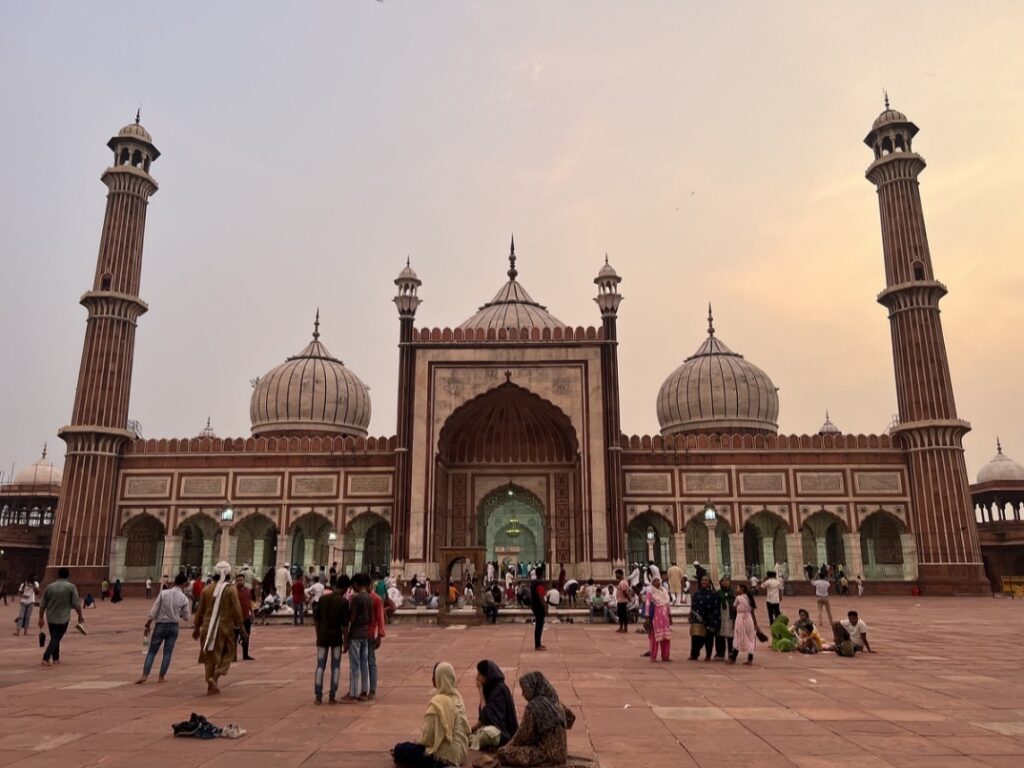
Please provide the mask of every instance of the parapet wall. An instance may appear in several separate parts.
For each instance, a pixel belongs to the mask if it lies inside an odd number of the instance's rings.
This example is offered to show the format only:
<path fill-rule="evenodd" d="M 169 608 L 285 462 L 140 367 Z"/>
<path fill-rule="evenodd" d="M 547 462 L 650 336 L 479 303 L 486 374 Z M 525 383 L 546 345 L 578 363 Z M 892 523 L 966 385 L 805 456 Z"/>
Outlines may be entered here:
<path fill-rule="evenodd" d="M 136 440 L 126 447 L 125 455 L 170 454 L 251 453 L 387 453 L 395 451 L 396 437 L 374 437 L 358 438 L 333 436 L 285 437 L 151 439 Z"/>
<path fill-rule="evenodd" d="M 687 434 L 670 436 L 620 436 L 620 446 L 625 451 L 674 452 L 697 450 L 766 450 L 771 451 L 818 450 L 884 450 L 901 449 L 890 435 L 782 435 L 718 434 Z"/>
<path fill-rule="evenodd" d="M 512 342 L 573 342 L 600 341 L 604 339 L 603 329 L 592 327 L 566 327 L 552 328 L 492 329 L 432 328 L 413 329 L 413 341 L 419 343 Z"/>

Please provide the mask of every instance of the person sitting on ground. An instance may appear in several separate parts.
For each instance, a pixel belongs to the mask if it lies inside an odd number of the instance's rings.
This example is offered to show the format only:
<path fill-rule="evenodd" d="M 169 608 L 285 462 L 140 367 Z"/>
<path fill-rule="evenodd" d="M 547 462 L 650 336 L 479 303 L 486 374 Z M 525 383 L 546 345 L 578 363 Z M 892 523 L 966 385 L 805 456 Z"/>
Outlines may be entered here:
<path fill-rule="evenodd" d="M 797 649 L 800 653 L 809 654 L 816 654 L 822 651 L 823 647 L 823 643 L 819 633 L 813 625 L 809 623 L 802 626 L 798 633 Z"/>
<path fill-rule="evenodd" d="M 791 652 L 797 647 L 798 637 L 788 626 L 788 617 L 784 614 L 779 614 L 770 626 L 771 645 L 772 651 L 783 652 Z"/>
<path fill-rule="evenodd" d="M 463 700 L 456 686 L 456 676 L 453 666 L 446 662 L 439 662 L 433 669 L 433 684 L 436 690 L 428 705 L 423 721 L 419 742 L 405 742 L 396 744 L 391 753 L 395 763 L 413 768 L 440 768 L 444 766 L 460 766 L 465 762 L 468 751 L 470 729 Z"/>
<path fill-rule="evenodd" d="M 791 631 L 798 633 L 803 629 L 808 628 L 812 631 L 815 629 L 815 625 L 810 621 L 809 612 L 805 609 L 798 609 L 798 619 L 790 628 Z"/>
<path fill-rule="evenodd" d="M 859 617 L 857 611 L 850 611 L 848 614 L 848 619 L 840 622 L 843 629 L 848 633 L 850 640 L 853 644 L 855 652 L 863 652 L 874 653 L 870 646 L 867 637 L 868 627 Z"/>
<path fill-rule="evenodd" d="M 568 758 L 567 739 L 567 730 L 573 727 L 575 717 L 571 710 L 562 705 L 554 688 L 541 672 L 535 671 L 523 675 L 519 681 L 523 696 L 527 703 L 520 725 L 510 742 L 498 750 L 497 756 L 500 765 L 525 767 L 546 766 L 559 766 L 565 764 Z"/>
<path fill-rule="evenodd" d="M 850 633 L 839 623 L 837 622 L 832 625 L 833 635 L 833 642 L 830 646 L 825 646 L 824 650 L 834 651 L 838 655 L 846 657 L 854 657 L 856 649 L 850 638 Z"/>
<path fill-rule="evenodd" d="M 439 609 L 439 593 L 435 590 L 429 601 L 428 606 L 427 604 L 428 609 L 435 610 Z"/>
<path fill-rule="evenodd" d="M 477 665 L 477 687 L 480 693 L 480 700 L 477 722 L 470 728 L 478 743 L 478 748 L 485 751 L 494 750 L 508 743 L 519 727 L 515 706 L 512 695 L 505 681 L 505 677 L 498 665 L 491 660 L 482 660 Z"/>

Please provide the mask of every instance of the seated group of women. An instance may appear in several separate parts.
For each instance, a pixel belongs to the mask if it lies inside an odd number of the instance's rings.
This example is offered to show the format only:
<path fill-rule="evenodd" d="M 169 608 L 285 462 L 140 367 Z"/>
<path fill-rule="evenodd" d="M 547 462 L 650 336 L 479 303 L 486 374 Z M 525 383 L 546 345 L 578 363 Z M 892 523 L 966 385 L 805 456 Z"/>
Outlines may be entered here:
<path fill-rule="evenodd" d="M 442 661 L 434 667 L 433 680 L 436 692 L 428 704 L 419 741 L 398 743 L 391 752 L 396 764 L 418 768 L 439 768 L 462 765 L 466 759 L 471 742 L 482 750 L 496 750 L 497 765 L 522 767 L 563 765 L 567 760 L 567 731 L 575 721 L 574 713 L 560 702 L 555 689 L 541 672 L 531 672 L 520 677 L 519 682 L 526 704 L 522 721 L 518 720 L 512 694 L 498 665 L 485 659 L 478 663 L 476 680 L 480 696 L 477 721 L 470 726 L 462 697 L 456 686 L 456 674 L 451 664 Z"/>

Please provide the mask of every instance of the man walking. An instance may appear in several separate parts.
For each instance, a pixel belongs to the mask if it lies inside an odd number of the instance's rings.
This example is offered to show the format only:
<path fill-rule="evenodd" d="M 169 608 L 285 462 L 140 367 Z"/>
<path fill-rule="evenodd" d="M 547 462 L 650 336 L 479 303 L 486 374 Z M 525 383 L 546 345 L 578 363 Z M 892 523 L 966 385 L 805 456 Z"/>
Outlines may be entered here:
<path fill-rule="evenodd" d="M 823 611 L 827 613 L 828 617 L 828 626 L 832 627 L 834 623 L 830 605 L 829 597 L 830 583 L 826 575 L 821 574 L 815 579 L 811 583 L 815 590 L 815 595 L 817 600 L 818 614 L 818 626 L 825 626 L 822 619 Z"/>
<path fill-rule="evenodd" d="M 297 578 L 291 585 L 293 608 L 293 625 L 297 625 L 304 624 L 305 598 L 305 586 L 302 578 Z"/>
<path fill-rule="evenodd" d="M 544 575 L 543 566 L 538 566 L 531 581 L 530 590 L 530 605 L 534 618 L 534 631 L 535 651 L 545 651 L 546 647 L 542 642 L 544 626 L 549 609 L 547 599 L 547 590 L 543 580 Z"/>
<path fill-rule="evenodd" d="M 681 568 L 673 561 L 668 571 L 668 581 L 670 598 L 673 604 L 678 604 L 681 598 L 684 574 Z"/>
<path fill-rule="evenodd" d="M 314 620 L 316 632 L 317 660 L 314 682 L 315 704 L 322 704 L 323 680 L 328 658 L 330 658 L 331 670 L 329 693 L 329 704 L 335 704 L 340 675 L 341 656 L 348 646 L 348 637 L 351 614 L 350 602 L 344 596 L 351 584 L 347 574 L 335 575 L 335 585 L 331 592 L 320 599 L 320 605 Z"/>
<path fill-rule="evenodd" d="M 22 631 L 27 637 L 29 624 L 33 608 L 38 598 L 39 589 L 39 585 L 34 576 L 25 580 L 19 587 L 20 600 L 19 605 L 19 614 L 16 625 L 15 637 Z"/>
<path fill-rule="evenodd" d="M 62 566 L 58 571 L 58 579 L 46 587 L 40 602 L 40 615 L 37 623 L 41 629 L 44 625 L 44 619 L 48 620 L 50 639 L 43 656 L 42 666 L 52 666 L 60 662 L 60 643 L 68 628 L 71 610 L 76 610 L 79 624 L 84 632 L 84 618 L 77 589 L 69 580 L 70 570 Z"/>
<path fill-rule="evenodd" d="M 372 619 L 373 605 L 371 597 L 367 593 L 368 577 L 360 573 L 353 576 L 352 585 L 355 592 L 351 600 L 351 616 L 348 645 L 350 680 L 349 692 L 342 700 L 348 703 L 356 701 L 367 701 L 369 697 L 369 665 L 368 648 Z"/>
<path fill-rule="evenodd" d="M 255 660 L 250 654 L 249 649 L 253 619 L 253 612 L 252 605 L 253 599 L 252 590 L 245 585 L 245 576 L 240 574 L 236 577 L 235 584 L 243 619 L 243 629 L 236 633 L 237 640 L 241 642 L 243 653 L 242 660 Z"/>
<path fill-rule="evenodd" d="M 618 627 L 616 632 L 624 633 L 628 633 L 628 606 L 630 598 L 630 584 L 624 577 L 624 571 L 621 569 L 617 569 L 614 574 L 618 580 L 616 588 L 616 607 L 618 622 Z"/>
<path fill-rule="evenodd" d="M 769 626 L 781 613 L 781 596 L 783 585 L 782 581 L 775 571 L 768 571 L 766 580 L 763 583 L 765 591 Z"/>
<path fill-rule="evenodd" d="M 191 615 L 189 598 L 184 593 L 187 577 L 182 573 L 176 576 L 173 588 L 162 590 L 158 595 L 150 611 L 144 630 L 144 637 L 151 637 L 141 676 L 135 683 L 140 684 L 145 683 L 151 671 L 157 653 L 163 645 L 163 654 L 159 672 L 158 682 L 163 683 L 167 674 L 179 632 L 179 624 L 180 620 L 189 621 Z"/>
<path fill-rule="evenodd" d="M 208 686 L 207 695 L 220 693 L 219 678 L 226 674 L 236 658 L 236 631 L 244 631 L 241 608 L 236 589 L 229 579 L 231 567 L 229 563 L 222 561 L 216 564 L 217 578 L 204 588 L 194 618 L 193 638 L 200 641 L 199 663 L 204 664 L 206 681 Z"/>
<path fill-rule="evenodd" d="M 369 595 L 372 602 L 372 614 L 369 632 L 367 656 L 368 660 L 369 687 L 368 698 L 371 702 L 375 699 L 378 677 L 376 657 L 376 650 L 381 647 L 382 641 L 386 634 L 385 627 L 386 621 L 384 601 L 376 591 L 369 591 Z"/>

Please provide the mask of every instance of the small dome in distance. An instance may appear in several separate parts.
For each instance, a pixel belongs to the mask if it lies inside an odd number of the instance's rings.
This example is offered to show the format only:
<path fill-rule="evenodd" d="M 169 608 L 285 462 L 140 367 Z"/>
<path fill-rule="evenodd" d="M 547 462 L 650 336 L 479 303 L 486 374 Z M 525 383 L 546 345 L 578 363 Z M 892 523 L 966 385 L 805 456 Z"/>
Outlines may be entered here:
<path fill-rule="evenodd" d="M 1024 468 L 1002 452 L 1001 443 L 997 437 L 997 455 L 979 470 L 977 477 L 977 483 L 998 482 L 1024 482 Z"/>
<path fill-rule="evenodd" d="M 216 438 L 217 436 L 211 425 L 211 418 L 208 416 L 205 427 L 201 430 L 197 436 L 199 438 Z"/>
<path fill-rule="evenodd" d="M 825 412 L 825 421 L 819 429 L 818 431 L 818 435 L 841 434 L 841 430 L 831 421 L 828 411 Z"/>
<path fill-rule="evenodd" d="M 46 460 L 47 450 L 45 444 L 39 461 L 20 470 L 14 477 L 13 482 L 17 484 L 47 486 L 55 484 L 59 485 L 62 480 L 62 472 L 51 463 Z"/>

